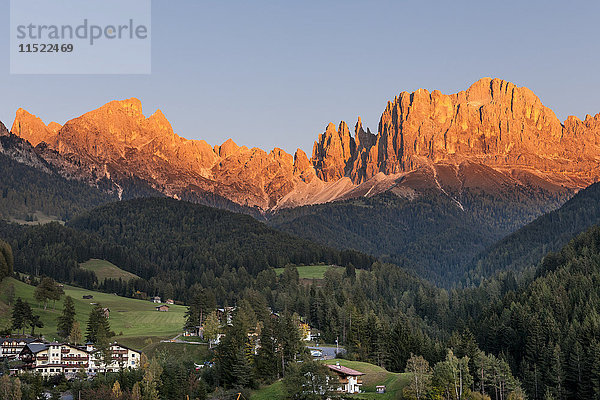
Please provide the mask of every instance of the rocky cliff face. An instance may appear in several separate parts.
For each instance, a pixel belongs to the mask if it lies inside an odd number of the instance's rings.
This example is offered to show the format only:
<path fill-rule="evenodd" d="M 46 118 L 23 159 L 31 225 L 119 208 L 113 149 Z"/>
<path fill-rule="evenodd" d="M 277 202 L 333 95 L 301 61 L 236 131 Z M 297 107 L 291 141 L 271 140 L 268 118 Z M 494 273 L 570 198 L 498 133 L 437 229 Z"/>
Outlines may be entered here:
<path fill-rule="evenodd" d="M 578 187 L 594 182 L 600 178 L 599 160 L 600 152 L 600 115 L 581 121 L 571 116 L 563 126 L 552 111 L 544 105 L 530 90 L 499 79 L 484 78 L 473 84 L 468 90 L 452 95 L 445 95 L 437 91 L 430 92 L 420 89 L 412 93 L 403 92 L 388 104 L 381 117 L 377 136 L 361 140 L 354 153 L 342 157 L 338 151 L 330 151 L 321 139 L 315 143 L 316 154 L 327 154 L 330 159 L 313 156 L 312 162 L 316 169 L 323 165 L 335 165 L 358 183 L 368 179 L 380 172 L 391 174 L 411 171 L 423 166 L 442 162 L 456 164 L 466 161 L 471 161 L 502 169 L 528 169 L 535 173 L 548 174 L 562 174 L 567 184 Z M 357 125 L 356 142 L 365 135 L 359 120 Z M 325 174 L 321 176 L 326 181 L 337 177 Z M 333 144 L 334 150 L 340 146 Z"/>
<path fill-rule="evenodd" d="M 240 204 L 265 209 L 275 206 L 278 200 L 294 188 L 295 183 L 314 176 L 314 171 L 305 154 L 299 149 L 296 159 L 277 147 L 268 153 L 258 148 L 239 147 L 231 138 L 219 146 L 212 147 L 203 140 L 187 140 L 176 135 L 167 119 L 160 110 L 146 118 L 143 114 L 141 102 L 136 98 L 120 101 L 114 101 L 70 121 L 55 132 L 39 119 L 23 110 L 18 110 L 12 132 L 39 146 L 39 152 L 45 154 L 49 161 L 60 165 L 67 175 L 81 179 L 88 174 L 92 181 L 106 180 L 113 181 L 117 191 L 123 180 L 133 177 L 149 183 L 151 187 L 170 196 L 182 198 L 191 192 L 205 192 L 214 193 Z M 56 153 L 60 154 L 64 160 L 56 159 Z M 77 170 L 73 170 L 72 165 L 78 165 Z M 65 167 L 65 159 L 69 165 Z"/>
<path fill-rule="evenodd" d="M 0 120 L 0 136 L 6 136 L 10 133 L 9 132 L 3 123 Z"/>
<path fill-rule="evenodd" d="M 50 142 L 54 141 L 57 133 L 61 128 L 61 125 L 55 122 L 52 122 L 47 125 L 44 124 L 41 119 L 21 108 L 16 111 L 16 116 L 11 131 L 15 135 L 25 138 L 30 142 L 32 146 L 36 146 L 41 142 Z"/>
<path fill-rule="evenodd" d="M 572 116 L 564 124 L 529 90 L 498 79 L 483 78 L 464 91 L 450 96 L 421 89 L 411 93 L 403 92 L 387 105 L 381 117 L 377 135 L 364 128 L 359 117 L 352 134 L 343 120 L 337 127 L 330 123 L 314 144 L 311 159 L 299 148 L 293 156 L 278 148 L 269 151 L 237 145 L 232 139 L 213 147 L 201 140 L 188 140 L 176 135 L 160 109 L 149 117 L 143 115 L 141 102 L 136 99 L 114 101 L 61 125 L 54 123 L 46 125 L 38 118 L 22 109 L 18 110 L 11 132 L 31 142 L 41 156 L 71 178 L 97 183 L 101 181 L 116 190 L 123 190 L 123 182 L 137 180 L 169 196 L 185 198 L 191 193 L 213 193 L 239 204 L 264 210 L 330 201 L 342 198 L 372 195 L 395 188 L 395 192 L 412 196 L 419 187 L 436 187 L 446 194 L 455 193 L 469 181 L 486 191 L 518 185 L 554 191 L 584 187 L 600 178 L 600 114 L 582 121 Z"/>

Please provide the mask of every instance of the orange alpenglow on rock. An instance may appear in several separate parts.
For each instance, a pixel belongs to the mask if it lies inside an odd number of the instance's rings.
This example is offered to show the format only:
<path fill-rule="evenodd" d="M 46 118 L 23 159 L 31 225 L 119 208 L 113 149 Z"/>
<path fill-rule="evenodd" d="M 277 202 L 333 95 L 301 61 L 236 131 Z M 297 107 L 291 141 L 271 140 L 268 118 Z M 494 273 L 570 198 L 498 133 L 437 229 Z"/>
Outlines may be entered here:
<path fill-rule="evenodd" d="M 398 179 L 414 183 L 413 188 L 424 185 L 467 184 L 466 170 L 480 177 L 486 175 L 499 184 L 549 185 L 553 187 L 580 188 L 600 179 L 600 115 L 586 117 L 585 122 L 570 116 L 563 125 L 531 90 L 499 79 L 483 78 L 464 91 L 449 95 L 423 89 L 410 93 L 404 91 L 388 103 L 380 118 L 377 135 L 365 129 L 359 116 L 352 136 L 346 123 L 329 124 L 314 144 L 311 159 L 299 148 L 293 156 L 278 148 L 269 152 L 256 148 L 239 147 L 232 139 L 213 147 L 202 140 L 188 140 L 175 134 L 170 123 L 159 109 L 147 119 L 143 114 L 141 102 L 135 98 L 112 102 L 61 125 L 55 123 L 45 124 L 38 118 L 22 109 L 18 110 L 11 132 L 36 145 L 46 141 L 48 148 L 68 157 L 80 170 L 75 176 L 93 173 L 97 180 L 105 178 L 115 180 L 137 178 L 164 194 L 180 198 L 191 192 L 213 193 L 239 204 L 266 209 L 330 201 L 354 196 L 373 195 L 394 187 Z"/>
<path fill-rule="evenodd" d="M 16 111 L 16 116 L 11 131 L 12 133 L 25 139 L 30 142 L 33 146 L 37 146 L 41 142 L 52 143 L 55 139 L 58 132 L 61 128 L 61 125 L 55 122 L 52 122 L 47 125 L 44 124 L 41 119 L 21 108 Z"/>

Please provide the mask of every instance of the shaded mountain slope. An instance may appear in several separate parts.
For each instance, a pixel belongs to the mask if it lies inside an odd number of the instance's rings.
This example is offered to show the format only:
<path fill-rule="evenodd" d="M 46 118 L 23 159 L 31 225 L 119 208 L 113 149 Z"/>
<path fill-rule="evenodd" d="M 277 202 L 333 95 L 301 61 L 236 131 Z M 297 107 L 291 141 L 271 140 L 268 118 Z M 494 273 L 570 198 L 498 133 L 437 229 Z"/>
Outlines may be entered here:
<path fill-rule="evenodd" d="M 558 209 L 545 214 L 508 236 L 477 256 L 472 264 L 470 275 L 471 280 L 476 276 L 490 276 L 499 270 L 508 269 L 518 271 L 538 263 L 544 255 L 551 251 L 556 251 L 566 244 L 575 236 L 593 226 L 600 223 L 600 184 L 596 183 L 578 193 Z"/>

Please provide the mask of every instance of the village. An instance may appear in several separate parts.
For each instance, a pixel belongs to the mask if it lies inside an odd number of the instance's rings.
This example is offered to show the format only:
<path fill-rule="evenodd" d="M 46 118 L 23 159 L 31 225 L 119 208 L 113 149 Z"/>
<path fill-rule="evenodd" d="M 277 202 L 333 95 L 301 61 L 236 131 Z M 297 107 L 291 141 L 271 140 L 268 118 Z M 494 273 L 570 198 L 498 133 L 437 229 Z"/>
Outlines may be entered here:
<path fill-rule="evenodd" d="M 73 379 L 76 375 L 91 377 L 100 373 L 117 372 L 121 369 L 139 369 L 142 353 L 115 342 L 109 345 L 110 356 L 108 359 L 91 343 L 79 346 L 66 343 L 48 342 L 43 339 L 28 337 L 11 337 L 0 339 L 0 359 L 10 361 L 10 374 L 15 375 L 26 372 L 39 373 L 42 377 L 47 377 L 64 374 L 67 379 Z"/>
<path fill-rule="evenodd" d="M 136 369 L 141 367 L 142 352 L 116 342 L 111 342 L 104 353 L 90 342 L 79 345 L 66 342 L 50 342 L 41 337 L 25 335 L 0 338 L 0 362 L 6 363 L 10 375 L 17 376 L 24 373 L 38 374 L 45 378 L 63 375 L 68 380 L 79 378 L 91 378 L 99 374 L 113 373 L 125 369 Z M 173 339 L 161 341 L 167 343 L 207 344 L 210 349 L 218 345 L 224 337 L 224 327 L 231 326 L 237 307 L 224 307 L 215 309 L 216 329 L 207 326 L 207 318 L 203 318 L 200 325 L 186 326 L 183 331 Z M 302 341 L 312 359 L 324 361 L 335 358 L 345 350 L 337 347 L 319 346 L 320 333 L 305 322 L 303 318 L 297 317 L 295 322 Z M 339 393 L 353 394 L 361 392 L 363 372 L 341 365 L 337 362 L 334 364 L 323 363 L 332 374 L 327 379 L 337 378 L 337 382 L 328 383 Z M 155 304 L 155 312 L 168 312 L 174 301 L 168 298 L 164 303 L 158 295 L 146 299 Z M 260 347 L 260 325 L 247 333 L 255 355 Z M 110 308 L 102 307 L 102 314 L 106 319 L 110 319 Z M 196 369 L 214 366 L 211 361 L 196 365 Z M 377 386 L 377 393 L 385 393 L 385 386 Z M 93 294 L 81 296 L 85 300 L 93 300 Z M 276 319 L 280 318 L 279 313 L 271 312 L 271 318 Z M 215 332 L 206 332 L 211 329 Z"/>

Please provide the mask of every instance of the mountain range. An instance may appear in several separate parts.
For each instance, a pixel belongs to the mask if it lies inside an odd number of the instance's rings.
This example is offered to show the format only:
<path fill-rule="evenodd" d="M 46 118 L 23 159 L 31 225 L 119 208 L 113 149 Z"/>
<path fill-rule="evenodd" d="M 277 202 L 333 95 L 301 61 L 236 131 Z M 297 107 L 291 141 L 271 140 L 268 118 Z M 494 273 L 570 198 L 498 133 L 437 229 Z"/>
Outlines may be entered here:
<path fill-rule="evenodd" d="M 174 133 L 170 123 L 159 109 L 147 118 L 142 112 L 141 102 L 135 98 L 111 102 L 61 125 L 55 122 L 47 124 L 24 109 L 18 109 L 10 132 L 31 143 L 38 155 L 66 177 L 99 186 L 122 197 L 142 186 L 171 197 L 191 200 L 214 196 L 263 212 L 299 206 L 374 195 L 391 190 L 396 195 L 412 199 L 424 189 L 433 189 L 455 200 L 466 187 L 494 193 L 524 187 L 554 192 L 574 192 L 598 180 L 600 173 L 600 114 L 581 120 L 570 116 L 563 124 L 530 90 L 499 79 L 482 78 L 465 91 L 450 95 L 420 89 L 412 93 L 403 92 L 387 104 L 380 119 L 377 135 L 364 128 L 359 117 L 352 135 L 346 122 L 330 123 L 315 142 L 310 159 L 300 148 L 293 156 L 278 148 L 269 151 L 239 146 L 231 139 L 213 147 L 202 140 L 187 140 Z"/>
<path fill-rule="evenodd" d="M 600 114 L 582 121 L 572 116 L 562 123 L 530 90 L 499 79 L 483 78 L 461 93 L 450 95 L 420 89 L 412 93 L 403 92 L 386 105 L 376 134 L 363 127 L 359 117 L 352 135 L 346 122 L 331 124 L 316 139 L 310 158 L 299 148 L 293 156 L 278 148 L 269 151 L 237 145 L 232 139 L 214 147 L 202 140 L 188 140 L 177 135 L 160 109 L 147 118 L 143 113 L 141 102 L 135 98 L 112 102 L 63 124 L 47 123 L 24 109 L 18 109 L 10 132 L 0 124 L 0 168 L 15 178 L 1 185 L 0 216 L 24 219 L 39 211 L 65 221 L 76 214 L 113 200 L 164 196 L 249 214 L 278 229 L 329 246 L 371 254 L 399 265 L 403 265 L 438 284 L 451 285 L 461 280 L 470 269 L 470 283 L 497 270 L 496 265 L 473 265 L 475 257 L 485 257 L 493 244 L 544 214 L 556 209 L 580 190 L 600 179 Z M 84 189 L 90 186 L 100 192 Z"/>

